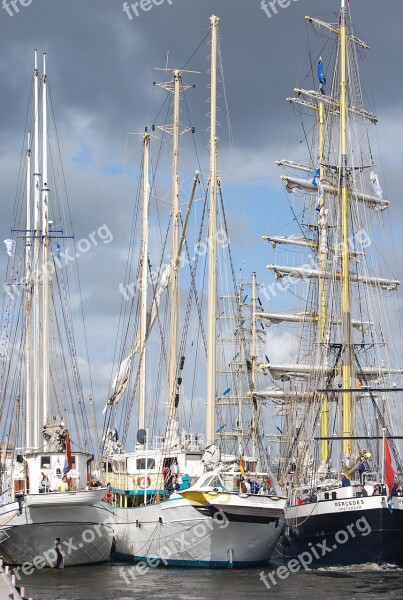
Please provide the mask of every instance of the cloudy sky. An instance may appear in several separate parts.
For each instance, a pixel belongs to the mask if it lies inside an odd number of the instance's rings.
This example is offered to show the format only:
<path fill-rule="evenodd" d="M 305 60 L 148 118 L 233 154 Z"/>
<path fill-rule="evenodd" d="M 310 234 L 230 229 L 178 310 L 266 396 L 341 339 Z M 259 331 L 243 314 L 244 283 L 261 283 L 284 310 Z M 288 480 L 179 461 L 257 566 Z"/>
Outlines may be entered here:
<path fill-rule="evenodd" d="M 163 80 L 153 67 L 185 67 L 203 74 L 187 74 L 186 80 L 198 86 L 188 94 L 192 124 L 198 128 L 201 140 L 207 142 L 207 76 L 209 50 L 205 40 L 212 12 L 220 17 L 221 46 L 234 147 L 229 150 L 224 101 L 221 97 L 222 177 L 238 271 L 246 278 L 255 269 L 261 281 L 269 283 L 271 276 L 264 268 L 271 261 L 269 249 L 261 239 L 262 234 L 285 232 L 284 198 L 274 162 L 300 139 L 301 132 L 285 99 L 297 84 L 303 84 L 309 71 L 308 48 L 315 60 L 323 44 L 312 36 L 308 45 L 304 15 L 310 14 L 334 22 L 339 0 L 292 0 L 288 6 L 264 13 L 258 0 L 165 0 L 148 4 L 149 10 L 127 8 L 127 15 L 120 0 L 24 0 L 27 6 L 7 4 L 0 8 L 0 70 L 2 84 L 0 98 L 1 240 L 9 237 L 31 81 L 34 48 L 47 53 L 52 95 L 77 241 L 105 223 L 114 236 L 111 244 L 99 244 L 79 259 L 97 409 L 101 409 L 109 387 L 120 301 L 118 285 L 124 279 L 126 250 L 130 237 L 130 222 L 140 155 L 140 141 L 126 135 L 152 125 L 162 104 L 163 95 L 151 82 Z M 402 35 L 403 3 L 398 0 L 350 0 L 356 34 L 367 41 L 372 48 L 362 65 L 362 79 L 371 111 L 375 110 L 381 121 L 374 133 L 374 152 L 382 184 L 392 202 L 390 212 L 397 254 L 403 249 L 400 231 L 403 220 L 400 177 L 403 160 L 403 127 L 401 62 L 403 55 Z M 403 278 L 403 268 L 397 264 L 395 274 Z M 202 162 L 205 170 L 207 153 Z M 0 264 L 4 273 L 5 259 Z"/>

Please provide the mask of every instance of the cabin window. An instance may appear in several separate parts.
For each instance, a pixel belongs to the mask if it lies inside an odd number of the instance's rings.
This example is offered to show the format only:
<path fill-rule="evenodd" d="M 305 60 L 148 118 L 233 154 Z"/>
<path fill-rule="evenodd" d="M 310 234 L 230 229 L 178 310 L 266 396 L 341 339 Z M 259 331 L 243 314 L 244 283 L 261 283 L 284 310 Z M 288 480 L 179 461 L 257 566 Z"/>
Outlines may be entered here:
<path fill-rule="evenodd" d="M 220 477 L 216 475 L 215 477 L 214 477 L 205 484 L 212 487 L 218 487 L 222 489 L 224 489 L 224 487 L 222 481 Z"/>
<path fill-rule="evenodd" d="M 50 456 L 42 456 L 41 459 L 41 469 L 48 468 L 50 468 L 51 464 Z"/>
<path fill-rule="evenodd" d="M 136 459 L 136 468 L 139 470 L 144 470 L 146 467 L 146 458 Z M 155 469 L 155 459 L 153 458 L 147 458 L 147 469 Z"/>

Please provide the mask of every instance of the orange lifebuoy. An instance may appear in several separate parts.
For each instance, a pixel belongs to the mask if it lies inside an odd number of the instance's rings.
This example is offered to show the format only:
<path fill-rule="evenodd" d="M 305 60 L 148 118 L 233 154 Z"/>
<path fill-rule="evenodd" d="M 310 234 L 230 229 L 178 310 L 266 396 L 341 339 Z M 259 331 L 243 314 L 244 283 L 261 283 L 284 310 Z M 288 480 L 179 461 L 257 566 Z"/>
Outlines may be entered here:
<path fill-rule="evenodd" d="M 137 479 L 137 486 L 144 489 L 145 488 L 150 486 L 151 482 L 151 480 L 149 476 L 147 476 L 147 480 L 146 481 L 145 477 L 140 477 L 140 475 Z"/>

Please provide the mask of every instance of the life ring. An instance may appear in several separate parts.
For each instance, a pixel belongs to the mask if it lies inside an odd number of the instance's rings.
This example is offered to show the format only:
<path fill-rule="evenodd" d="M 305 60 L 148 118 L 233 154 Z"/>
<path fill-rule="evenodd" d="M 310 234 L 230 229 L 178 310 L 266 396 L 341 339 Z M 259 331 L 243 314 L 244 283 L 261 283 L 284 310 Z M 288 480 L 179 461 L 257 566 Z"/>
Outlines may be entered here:
<path fill-rule="evenodd" d="M 150 486 L 151 482 L 151 480 L 149 476 L 147 476 L 147 480 L 145 480 L 145 477 L 140 477 L 140 475 L 137 479 L 137 486 L 144 489 L 145 488 Z M 147 486 L 146 484 L 147 482 Z"/>

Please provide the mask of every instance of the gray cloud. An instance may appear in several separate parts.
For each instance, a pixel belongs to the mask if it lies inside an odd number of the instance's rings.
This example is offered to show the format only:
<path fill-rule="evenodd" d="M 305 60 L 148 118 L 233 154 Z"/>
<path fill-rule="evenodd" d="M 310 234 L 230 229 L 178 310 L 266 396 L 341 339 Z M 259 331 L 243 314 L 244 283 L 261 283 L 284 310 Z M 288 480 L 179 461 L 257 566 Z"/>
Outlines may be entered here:
<path fill-rule="evenodd" d="M 302 136 L 299 123 L 285 100 L 295 85 L 312 85 L 312 77 L 308 76 L 307 39 L 304 14 L 313 14 L 332 21 L 338 8 L 338 0 L 295 0 L 269 19 L 261 9 L 259 0 L 173 0 L 172 6 L 165 2 L 131 20 L 123 13 L 121 0 L 32 0 L 31 4 L 12 17 L 0 8 L 0 68 L 2 83 L 0 102 L 1 236 L 8 237 L 24 130 L 34 48 L 48 52 L 48 69 L 76 235 L 78 240 L 106 222 L 114 236 L 113 244 L 97 246 L 79 259 L 91 356 L 96 374 L 96 396 L 98 409 L 104 401 L 121 298 L 117 290 L 125 270 L 125 250 L 129 242 L 131 214 L 136 187 L 135 163 L 141 156 L 133 138 L 126 142 L 125 131 L 139 132 L 153 123 L 165 95 L 151 86 L 153 81 L 163 81 L 165 76 L 151 69 L 165 66 L 169 50 L 169 67 L 185 65 L 207 32 L 210 14 L 215 11 L 220 17 L 221 43 L 235 149 L 232 154 L 225 130 L 226 116 L 223 98 L 220 104 L 223 190 L 230 207 L 229 216 L 237 268 L 256 269 L 262 280 L 270 278 L 264 268 L 268 261 L 268 251 L 260 236 L 287 222 L 272 206 L 286 201 L 277 182 L 278 172 L 272 164 Z M 388 10 L 380 9 L 379 0 L 351 0 L 356 33 L 373 47 L 362 65 L 364 88 L 373 90 L 376 110 L 383 120 L 378 127 L 383 152 L 384 186 L 392 200 L 391 221 L 398 224 L 403 216 L 400 201 L 402 153 L 400 139 L 403 125 L 401 115 L 402 80 L 399 73 L 402 50 L 401 26 L 403 11 L 401 0 L 388 0 Z M 203 154 L 207 140 L 208 58 L 209 50 L 206 41 L 186 67 L 203 74 L 188 74 L 183 78 L 198 85 L 187 97 L 191 118 L 199 133 L 199 151 Z M 327 40 L 319 38 L 309 42 L 313 61 Z M 191 178 L 194 166 L 187 158 L 182 167 L 183 177 Z M 201 157 L 204 174 L 207 169 L 206 151 Z M 5 256 L 0 257 L 0 267 L 5 273 Z M 367 97 L 372 105 L 373 99 L 371 90 Z"/>

